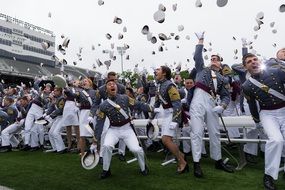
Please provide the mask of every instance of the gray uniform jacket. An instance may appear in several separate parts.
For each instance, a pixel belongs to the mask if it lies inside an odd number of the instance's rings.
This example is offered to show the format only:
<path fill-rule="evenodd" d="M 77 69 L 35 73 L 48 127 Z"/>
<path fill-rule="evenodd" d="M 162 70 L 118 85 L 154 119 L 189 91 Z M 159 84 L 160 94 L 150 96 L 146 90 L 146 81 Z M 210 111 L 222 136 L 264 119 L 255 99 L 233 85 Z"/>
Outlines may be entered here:
<path fill-rule="evenodd" d="M 208 91 L 211 91 L 215 93 L 220 95 L 221 103 L 222 104 L 226 106 L 229 104 L 230 100 L 230 95 L 229 91 L 224 87 L 227 85 L 227 81 L 219 72 L 215 71 L 215 72 L 217 79 L 217 89 L 216 93 L 215 90 L 212 77 L 211 70 L 209 67 L 205 67 L 204 64 L 204 60 L 202 56 L 203 46 L 202 44 L 197 44 L 196 47 L 194 58 L 195 62 L 195 67 L 197 71 L 196 78 L 196 87 L 201 88 L 209 93 L 211 93 Z M 202 88 L 205 87 L 205 89 Z"/>
<path fill-rule="evenodd" d="M 154 107 L 157 108 L 160 106 L 160 103 L 164 109 L 171 108 L 173 108 L 173 113 L 172 120 L 173 122 L 177 122 L 179 125 L 181 122 L 181 115 L 182 107 L 180 95 L 178 90 L 174 84 L 169 80 L 163 79 L 165 80 L 159 81 L 158 82 L 158 89 L 156 97 L 156 99 Z"/>
<path fill-rule="evenodd" d="M 268 88 L 267 87 L 271 88 L 275 90 L 284 95 L 285 95 L 285 91 L 284 87 L 285 81 L 285 71 L 280 69 L 273 68 L 269 68 L 269 69 L 262 71 L 260 74 L 252 76 L 255 79 L 261 83 L 265 85 L 263 89 L 260 88 L 255 85 L 248 80 L 242 85 L 242 88 L 244 95 L 248 101 L 250 110 L 251 113 L 255 122 L 259 122 L 259 112 L 257 108 L 256 101 L 256 99 L 259 103 L 259 105 L 261 110 L 271 110 L 278 109 L 284 107 L 285 107 L 285 101 L 282 100 L 267 92 Z"/>
<path fill-rule="evenodd" d="M 148 112 L 152 112 L 153 109 L 147 104 L 142 102 L 136 101 L 136 100 L 129 97 L 126 95 L 118 94 L 114 97 L 110 98 L 112 101 L 116 103 L 119 107 L 115 107 L 112 105 L 106 100 L 101 103 L 97 112 L 95 132 L 97 140 L 100 140 L 103 129 L 105 118 L 108 117 L 110 121 L 110 125 L 115 127 L 119 127 L 124 125 L 130 122 L 131 121 L 130 114 L 130 109 L 133 109 L 140 110 Z M 119 109 L 123 109 L 128 116 L 128 118 L 126 118 L 120 113 Z"/>

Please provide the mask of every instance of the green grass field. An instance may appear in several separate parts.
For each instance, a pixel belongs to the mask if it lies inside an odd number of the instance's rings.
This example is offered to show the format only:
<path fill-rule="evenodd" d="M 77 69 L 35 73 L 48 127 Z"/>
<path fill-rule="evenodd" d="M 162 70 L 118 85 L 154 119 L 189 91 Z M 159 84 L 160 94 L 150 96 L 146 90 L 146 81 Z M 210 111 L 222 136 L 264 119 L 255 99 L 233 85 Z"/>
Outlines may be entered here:
<path fill-rule="evenodd" d="M 214 169 L 214 162 L 210 159 L 203 159 L 201 162 L 205 177 L 202 179 L 198 179 L 193 176 L 192 160 L 190 163 L 190 173 L 179 175 L 175 173 L 176 169 L 176 165 L 172 164 L 165 166 L 160 165 L 163 158 L 162 153 L 149 153 L 148 155 L 150 170 L 150 176 L 140 176 L 137 161 L 131 164 L 127 164 L 118 160 L 117 156 L 114 155 L 111 166 L 112 176 L 104 180 L 99 180 L 99 175 L 102 167 L 98 165 L 96 168 L 90 171 L 85 170 L 81 167 L 78 154 L 68 154 L 60 155 L 53 153 L 45 153 L 38 151 L 36 152 L 13 152 L 0 154 L 0 184 L 17 190 L 50 189 L 60 190 L 65 189 L 94 189 L 98 190 L 113 189 L 119 190 L 128 189 L 159 190 L 170 190 L 175 189 L 184 190 L 210 190 L 214 189 L 221 190 L 259 190 L 264 188 L 262 183 L 264 166 L 262 157 L 256 165 L 247 165 L 244 169 L 233 174 L 229 174 L 219 170 Z M 276 183 L 279 189 L 285 189 L 285 180 L 280 174 L 279 179 Z M 133 158 L 128 153 L 127 158 Z"/>

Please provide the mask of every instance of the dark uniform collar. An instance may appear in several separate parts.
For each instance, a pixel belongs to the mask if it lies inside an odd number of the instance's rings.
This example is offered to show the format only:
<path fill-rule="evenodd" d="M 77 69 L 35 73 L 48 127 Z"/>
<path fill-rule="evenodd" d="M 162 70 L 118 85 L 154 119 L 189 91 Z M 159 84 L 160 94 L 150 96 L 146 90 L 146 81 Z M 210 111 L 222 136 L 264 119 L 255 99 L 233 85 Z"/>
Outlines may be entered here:
<path fill-rule="evenodd" d="M 115 96 L 113 96 L 107 95 L 110 100 L 115 101 L 118 95 L 117 93 Z"/>
<path fill-rule="evenodd" d="M 159 84 L 161 84 L 166 81 L 168 80 L 165 78 L 163 79 L 158 81 Z"/>

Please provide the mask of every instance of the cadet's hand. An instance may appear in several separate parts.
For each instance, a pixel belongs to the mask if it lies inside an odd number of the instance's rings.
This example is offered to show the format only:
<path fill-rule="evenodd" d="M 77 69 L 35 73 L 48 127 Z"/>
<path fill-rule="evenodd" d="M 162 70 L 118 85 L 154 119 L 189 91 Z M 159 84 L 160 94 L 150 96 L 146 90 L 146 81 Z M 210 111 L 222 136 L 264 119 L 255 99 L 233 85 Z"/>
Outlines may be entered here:
<path fill-rule="evenodd" d="M 241 38 L 243 48 L 244 47 L 248 46 L 247 45 L 247 41 L 246 38 Z"/>
<path fill-rule="evenodd" d="M 221 114 L 224 110 L 223 106 L 217 105 L 219 106 L 214 107 L 212 110 L 212 111 L 218 113 L 216 114 Z"/>
<path fill-rule="evenodd" d="M 97 144 L 95 144 L 93 143 L 90 147 L 90 151 L 91 153 L 95 153 L 97 150 Z"/>
<path fill-rule="evenodd" d="M 52 123 L 53 119 L 48 115 L 47 115 L 43 118 L 50 123 Z"/>
<path fill-rule="evenodd" d="M 178 123 L 176 122 L 171 122 L 169 128 L 173 130 L 174 128 L 175 130 L 178 125 Z"/>
<path fill-rule="evenodd" d="M 187 99 L 186 98 L 182 98 L 184 99 L 181 99 L 181 103 L 183 104 L 187 103 Z"/>
<path fill-rule="evenodd" d="M 203 40 L 204 38 L 204 33 L 206 32 L 198 32 L 196 33 L 195 31 L 195 34 L 198 39 L 199 40 Z"/>
<path fill-rule="evenodd" d="M 90 116 L 89 116 L 87 120 L 89 124 L 90 123 L 93 123 L 94 118 Z"/>

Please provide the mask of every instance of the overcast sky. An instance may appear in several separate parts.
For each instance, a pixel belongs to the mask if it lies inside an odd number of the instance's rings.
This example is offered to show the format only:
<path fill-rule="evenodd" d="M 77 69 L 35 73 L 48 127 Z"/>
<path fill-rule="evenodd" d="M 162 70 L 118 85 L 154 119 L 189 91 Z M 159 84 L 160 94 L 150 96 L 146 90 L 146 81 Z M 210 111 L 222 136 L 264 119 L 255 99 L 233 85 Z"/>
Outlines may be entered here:
<path fill-rule="evenodd" d="M 0 12 L 8 15 L 53 31 L 56 36 L 56 40 L 57 44 L 62 43 L 61 34 L 68 36 L 71 40 L 65 56 L 57 52 L 58 56 L 67 60 L 68 64 L 72 64 L 74 60 L 78 62 L 78 66 L 91 69 L 98 57 L 102 62 L 109 59 L 109 54 L 103 54 L 102 50 L 107 49 L 111 50 L 111 43 L 115 43 L 114 55 L 118 58 L 112 62 L 110 69 L 119 72 L 121 71 L 121 59 L 117 52 L 116 47 L 125 44 L 130 46 L 123 58 L 124 66 L 124 70 L 133 69 L 135 64 L 148 69 L 152 66 L 158 66 L 166 63 L 170 64 L 181 62 L 183 68 L 189 67 L 192 68 L 194 64 L 192 56 L 197 40 L 193 32 L 201 31 L 205 31 L 205 47 L 209 49 L 209 42 L 212 43 L 213 52 L 217 52 L 224 57 L 224 63 L 229 64 L 237 63 L 241 61 L 241 37 L 244 37 L 254 42 L 253 46 L 256 51 L 267 58 L 274 56 L 277 49 L 285 46 L 284 33 L 285 35 L 285 13 L 278 12 L 280 5 L 285 3 L 284 0 L 230 0 L 226 6 L 221 8 L 216 5 L 216 0 L 201 0 L 203 6 L 198 9 L 195 5 L 196 0 L 104 0 L 104 5 L 98 6 L 98 0 L 8 0 L 2 0 L 1 5 Z M 179 41 L 172 39 L 164 42 L 168 50 L 162 52 L 158 52 L 158 47 L 161 43 L 160 39 L 155 45 L 146 40 L 146 36 L 141 33 L 141 30 L 144 25 L 148 25 L 154 36 L 161 32 L 168 35 L 172 32 L 181 36 Z M 158 9 L 160 2 L 166 7 L 165 17 L 165 22 L 161 24 L 154 21 L 153 15 Z M 255 20 L 256 16 L 260 11 L 264 12 L 264 24 L 258 32 L 253 31 L 253 27 L 257 25 Z M 83 47 L 82 61 L 79 61 L 76 55 L 79 51 L 79 47 Z M 115 16 L 122 18 L 123 22 L 119 25 L 112 22 Z M 96 70 L 103 73 L 106 73 L 106 66 L 97 67 Z M 237 61 L 233 58 L 235 49 L 239 49 Z M 178 32 L 177 25 L 183 25 L 185 29 L 182 32 Z M 106 39 L 105 34 L 109 33 L 114 37 L 110 40 Z M 125 37 L 121 40 L 117 39 L 118 33 L 122 33 Z M 174 13 L 171 6 L 177 2 L 177 9 Z M 275 27 L 271 28 L 269 24 L 275 20 Z M 127 26 L 127 32 L 123 33 L 123 26 Z M 273 29 L 277 29 L 277 34 L 272 34 Z M 185 39 L 186 34 L 190 36 L 190 40 Z M 126 55 L 130 56 L 129 60 L 124 59 Z M 95 45 L 95 51 L 91 49 L 92 45 Z M 254 40 L 255 34 L 258 34 L 258 38 Z M 52 17 L 47 17 L 50 11 Z M 190 59 L 190 63 L 187 63 L 186 59 Z M 272 47 L 275 42 L 277 47 Z M 237 40 L 233 40 L 233 35 Z M 156 54 L 152 55 L 153 50 Z"/>

